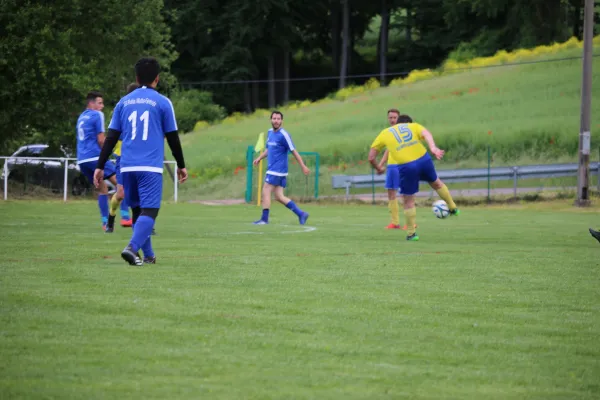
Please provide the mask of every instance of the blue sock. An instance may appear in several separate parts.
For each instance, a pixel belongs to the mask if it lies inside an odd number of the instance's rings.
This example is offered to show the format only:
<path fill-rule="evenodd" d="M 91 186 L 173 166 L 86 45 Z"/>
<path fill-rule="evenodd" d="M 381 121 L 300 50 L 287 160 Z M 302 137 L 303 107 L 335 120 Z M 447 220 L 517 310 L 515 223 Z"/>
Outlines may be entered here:
<path fill-rule="evenodd" d="M 154 219 L 145 215 L 141 215 L 137 220 L 133 228 L 133 234 L 131 239 L 130 244 L 135 252 L 136 252 L 141 248 L 151 235 L 154 224 Z"/>
<path fill-rule="evenodd" d="M 102 222 L 105 223 L 108 221 L 109 211 L 109 202 L 108 195 L 106 194 L 100 194 L 98 197 L 98 204 L 100 211 L 102 219 Z"/>
<path fill-rule="evenodd" d="M 303 213 L 303 211 L 297 207 L 293 201 L 290 201 L 286 206 L 287 208 L 291 210 L 298 216 L 302 215 Z"/>
<path fill-rule="evenodd" d="M 121 219 L 130 219 L 129 208 L 129 207 L 124 197 L 120 205 L 120 209 Z"/>
<path fill-rule="evenodd" d="M 269 209 L 263 209 L 262 211 L 262 215 L 261 220 L 267 222 L 268 222 L 269 216 Z"/>
<path fill-rule="evenodd" d="M 152 247 L 151 240 L 151 235 L 141 247 L 141 249 L 144 255 L 144 257 L 154 257 L 155 255 Z"/>

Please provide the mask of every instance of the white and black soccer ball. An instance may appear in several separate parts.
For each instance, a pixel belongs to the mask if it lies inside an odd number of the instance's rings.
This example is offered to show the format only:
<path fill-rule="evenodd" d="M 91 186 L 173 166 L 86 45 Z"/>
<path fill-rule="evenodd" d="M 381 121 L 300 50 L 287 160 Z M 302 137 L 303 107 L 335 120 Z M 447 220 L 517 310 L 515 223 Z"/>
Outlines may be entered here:
<path fill-rule="evenodd" d="M 434 214 L 437 218 L 443 219 L 449 216 L 449 208 L 447 204 L 444 200 L 438 200 L 434 202 L 432 206 L 432 210 Z"/>

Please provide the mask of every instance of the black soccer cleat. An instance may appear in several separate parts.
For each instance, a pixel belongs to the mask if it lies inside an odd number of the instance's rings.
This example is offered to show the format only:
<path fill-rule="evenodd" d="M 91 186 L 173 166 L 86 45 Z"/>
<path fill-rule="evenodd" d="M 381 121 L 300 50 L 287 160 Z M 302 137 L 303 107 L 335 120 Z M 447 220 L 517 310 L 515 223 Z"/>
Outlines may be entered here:
<path fill-rule="evenodd" d="M 106 229 L 105 231 L 106 233 L 110 233 L 114 232 L 114 228 L 115 216 L 110 216 L 109 214 L 108 220 L 106 225 Z"/>
<path fill-rule="evenodd" d="M 143 259 L 143 263 L 146 264 L 156 264 L 156 256 L 151 256 L 153 257 L 144 257 Z"/>
<path fill-rule="evenodd" d="M 408 241 L 419 241 L 419 237 L 416 232 L 411 235 L 407 236 L 406 239 Z"/>
<path fill-rule="evenodd" d="M 139 253 L 133 251 L 132 246 L 128 246 L 122 251 L 121 255 L 123 259 L 131 265 L 135 266 L 139 266 L 143 265 L 143 262 L 139 254 Z"/>
<path fill-rule="evenodd" d="M 589 231 L 592 236 L 597 240 L 600 242 L 600 231 L 596 231 L 591 228 L 590 227 Z"/>

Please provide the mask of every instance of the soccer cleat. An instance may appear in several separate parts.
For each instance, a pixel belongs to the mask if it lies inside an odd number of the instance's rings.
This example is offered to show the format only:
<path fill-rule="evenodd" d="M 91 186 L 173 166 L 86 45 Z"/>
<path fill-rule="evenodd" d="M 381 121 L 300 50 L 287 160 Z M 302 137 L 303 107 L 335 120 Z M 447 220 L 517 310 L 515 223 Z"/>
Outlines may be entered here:
<path fill-rule="evenodd" d="M 309 213 L 305 212 L 299 216 L 299 221 L 300 225 L 304 225 L 309 217 Z"/>
<path fill-rule="evenodd" d="M 123 250 L 121 254 L 122 258 L 126 261 L 131 265 L 135 266 L 139 266 L 143 265 L 143 262 L 139 254 L 139 253 L 133 251 L 132 247 L 129 245 Z"/>
<path fill-rule="evenodd" d="M 110 233 L 112 233 L 114 230 L 114 226 L 115 216 L 110 216 L 109 214 L 108 220 L 105 227 L 105 232 Z"/>
<path fill-rule="evenodd" d="M 128 218 L 130 219 L 121 219 L 120 223 L 122 227 L 132 227 L 132 219 Z"/>
<path fill-rule="evenodd" d="M 600 242 L 600 231 L 596 231 L 591 228 L 590 227 L 589 231 L 592 236 L 597 240 Z"/>
<path fill-rule="evenodd" d="M 146 264 L 156 264 L 156 256 L 151 256 L 153 257 L 144 257 L 143 259 L 143 263 Z"/>
<path fill-rule="evenodd" d="M 405 225 L 400 229 L 404 230 L 407 230 L 407 225 Z M 415 227 L 415 230 L 418 226 L 416 223 L 414 227 Z"/>
<path fill-rule="evenodd" d="M 400 225 L 396 225 L 392 223 L 388 224 L 390 225 L 387 225 L 385 229 L 401 229 L 401 226 Z"/>
<path fill-rule="evenodd" d="M 254 222 L 252 223 L 255 225 L 267 225 L 268 223 L 267 221 L 263 221 L 262 219 Z"/>
<path fill-rule="evenodd" d="M 454 209 L 449 211 L 449 214 L 452 216 L 456 216 L 460 215 L 460 210 L 457 208 Z"/>
<path fill-rule="evenodd" d="M 407 236 L 406 240 L 409 241 L 419 241 L 419 237 L 416 232 L 415 233 L 409 236 Z"/>

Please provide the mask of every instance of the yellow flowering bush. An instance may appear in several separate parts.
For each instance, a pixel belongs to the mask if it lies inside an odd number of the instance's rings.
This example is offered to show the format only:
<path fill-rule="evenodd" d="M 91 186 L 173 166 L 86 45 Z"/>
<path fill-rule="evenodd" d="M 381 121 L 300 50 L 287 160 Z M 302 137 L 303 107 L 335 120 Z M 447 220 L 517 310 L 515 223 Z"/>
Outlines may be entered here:
<path fill-rule="evenodd" d="M 199 131 L 206 128 L 210 126 L 210 123 L 206 121 L 200 120 L 202 121 L 197 121 L 194 127 L 193 131 Z"/>
<path fill-rule="evenodd" d="M 460 62 L 450 59 L 444 62 L 441 69 L 443 74 L 457 72 L 463 69 L 483 67 L 502 64 L 512 63 L 531 59 L 542 55 L 555 54 L 561 51 L 576 48 L 582 48 L 583 42 L 578 40 L 575 36 L 562 43 L 554 43 L 550 45 L 543 45 L 530 49 L 520 49 L 510 52 L 503 50 L 496 52 L 493 56 L 485 57 L 477 57 L 465 62 Z M 596 36 L 592 42 L 596 45 L 600 45 L 600 36 Z"/>

